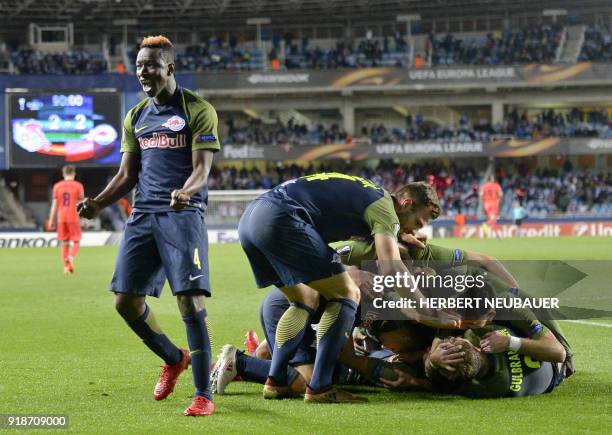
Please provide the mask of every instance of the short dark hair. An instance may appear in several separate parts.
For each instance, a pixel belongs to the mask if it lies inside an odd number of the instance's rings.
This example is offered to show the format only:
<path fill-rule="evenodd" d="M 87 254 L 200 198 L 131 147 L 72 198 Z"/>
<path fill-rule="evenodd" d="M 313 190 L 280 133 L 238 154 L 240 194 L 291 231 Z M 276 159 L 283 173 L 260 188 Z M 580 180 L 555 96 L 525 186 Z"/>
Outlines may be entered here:
<path fill-rule="evenodd" d="M 157 49 L 161 49 L 165 58 L 168 63 L 173 63 L 175 58 L 175 50 L 174 46 L 170 40 L 166 37 L 162 35 L 158 35 L 156 36 L 148 36 L 143 39 L 140 45 L 140 49 L 147 48 Z"/>
<path fill-rule="evenodd" d="M 76 169 L 74 165 L 65 165 L 64 167 L 63 165 L 62 171 L 63 175 L 73 175 L 76 173 Z"/>
<path fill-rule="evenodd" d="M 441 208 L 437 193 L 435 189 L 432 186 L 425 182 L 414 182 L 407 184 L 394 192 L 395 195 L 400 201 L 405 198 L 411 198 L 414 205 L 418 207 L 425 206 L 430 208 L 432 212 L 432 219 L 436 219 L 441 213 Z"/>

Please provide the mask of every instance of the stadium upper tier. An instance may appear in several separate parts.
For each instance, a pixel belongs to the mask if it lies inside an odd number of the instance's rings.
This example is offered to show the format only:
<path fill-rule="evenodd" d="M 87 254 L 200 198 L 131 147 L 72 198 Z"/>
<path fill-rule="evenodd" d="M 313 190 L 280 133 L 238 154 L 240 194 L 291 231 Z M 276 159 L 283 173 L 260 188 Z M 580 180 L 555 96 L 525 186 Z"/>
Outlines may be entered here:
<path fill-rule="evenodd" d="M 557 49 L 563 37 L 564 28 L 560 26 L 543 26 L 522 29 L 515 31 L 507 31 L 491 33 L 482 36 L 466 37 L 461 39 L 451 34 L 444 35 L 443 37 L 431 35 L 428 40 L 432 54 L 431 65 L 449 65 L 453 64 L 474 65 L 487 65 L 535 63 L 555 63 Z"/>
<path fill-rule="evenodd" d="M 579 58 L 580 61 L 593 61 L 608 62 L 612 61 L 612 34 L 605 26 L 601 26 L 588 27 L 585 31 L 584 36 L 584 41 Z"/>
<path fill-rule="evenodd" d="M 378 35 L 368 32 L 365 37 L 349 39 L 311 39 L 307 37 L 296 38 L 290 32 L 282 36 L 274 34 L 259 47 L 257 41 L 246 41 L 231 34 L 225 39 L 212 36 L 195 44 L 177 46 L 177 72 L 215 71 L 295 70 L 325 70 L 382 67 L 418 68 L 427 66 L 450 65 L 512 65 L 533 63 L 548 64 L 569 61 L 564 55 L 564 47 L 569 45 L 572 38 L 579 44 L 578 54 L 569 60 L 612 61 L 612 35 L 604 26 L 580 27 L 572 33 L 562 26 L 542 26 L 516 30 L 456 34 L 450 33 L 406 36 L 400 32 Z M 117 69 L 117 64 L 127 63 L 127 71 L 132 70 L 138 47 L 131 47 L 124 58 L 113 63 L 109 60 L 112 55 L 101 50 L 92 52 L 75 49 L 71 51 L 45 53 L 27 48 L 0 55 L 1 66 L 5 70 L 23 74 L 87 74 L 105 72 Z M 119 52 L 113 45 L 109 52 Z"/>
<path fill-rule="evenodd" d="M 23 74 L 98 74 L 108 71 L 107 63 L 101 52 L 92 52 L 81 50 L 74 50 L 66 52 L 52 53 L 46 53 L 30 49 L 21 49 L 10 53 L 10 59 L 16 72 Z"/>
<path fill-rule="evenodd" d="M 612 138 L 612 123 L 607 109 L 586 111 L 576 108 L 565 111 L 546 110 L 531 114 L 527 111 L 520 112 L 516 109 L 509 110 L 502 123 L 493 125 L 486 119 L 470 119 L 462 114 L 457 125 L 439 125 L 426 119 L 420 114 L 406 116 L 404 126 L 390 126 L 381 122 L 362 126 L 354 135 L 360 139 L 368 139 L 374 144 L 432 140 L 457 142 L 480 141 L 485 142 L 501 136 L 511 136 L 521 139 L 540 139 L 545 137 Z M 341 122 L 327 124 L 312 122 L 308 124 L 300 124 L 291 119 L 285 125 L 278 121 L 272 124 L 265 124 L 260 120 L 238 121 L 221 113 L 225 130 L 221 136 L 224 144 L 241 145 L 247 144 L 268 145 L 314 145 L 351 142 L 353 137 L 340 128 Z"/>

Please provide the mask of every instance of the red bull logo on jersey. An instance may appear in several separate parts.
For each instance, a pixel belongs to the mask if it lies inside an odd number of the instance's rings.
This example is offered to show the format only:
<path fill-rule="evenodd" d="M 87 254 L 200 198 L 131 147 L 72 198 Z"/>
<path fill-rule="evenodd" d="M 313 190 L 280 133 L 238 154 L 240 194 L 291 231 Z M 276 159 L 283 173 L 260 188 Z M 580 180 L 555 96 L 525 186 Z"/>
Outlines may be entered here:
<path fill-rule="evenodd" d="M 162 124 L 162 126 L 176 132 L 182 130 L 185 125 L 185 120 L 179 116 L 174 116 L 170 117 L 166 122 Z"/>
<path fill-rule="evenodd" d="M 153 148 L 182 148 L 186 147 L 187 142 L 185 134 L 179 134 L 175 137 L 171 137 L 164 133 L 160 133 L 154 132 L 150 138 L 143 137 L 139 137 L 138 140 L 141 150 Z"/>

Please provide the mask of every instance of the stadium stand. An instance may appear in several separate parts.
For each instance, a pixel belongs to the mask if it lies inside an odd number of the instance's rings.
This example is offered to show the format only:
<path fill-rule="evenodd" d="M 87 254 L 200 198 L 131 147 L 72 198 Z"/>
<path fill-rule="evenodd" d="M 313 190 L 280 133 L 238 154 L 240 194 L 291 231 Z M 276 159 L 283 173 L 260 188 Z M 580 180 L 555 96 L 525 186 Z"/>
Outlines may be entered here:
<path fill-rule="evenodd" d="M 368 67 L 410 67 L 413 63 L 413 55 L 404 35 L 398 32 L 392 35 L 375 36 L 368 30 L 365 38 L 318 40 L 316 44 L 304 36 L 298 43 L 290 34 L 281 39 L 277 34 L 273 35 L 267 60 L 262 50 L 255 48 L 257 42 L 240 39 L 232 34 L 226 40 L 212 36 L 198 44 L 177 46 L 177 70 L 187 72 L 210 71 L 239 71 L 262 70 L 266 64 L 274 65 L 274 61 L 286 69 L 344 69 Z M 450 33 L 443 35 L 428 35 L 425 57 L 431 56 L 431 65 L 506 65 L 535 62 L 542 63 L 554 63 L 555 55 L 563 30 L 562 26 L 543 26 L 542 28 L 526 29 L 515 32 L 476 33 L 460 38 Z M 86 74 L 107 72 L 108 68 L 103 54 L 81 50 L 47 53 L 29 49 L 20 49 L 11 53 L 10 57 L 17 73 L 28 74 Z M 585 44 L 580 59 L 589 60 L 605 60 L 610 58 L 610 35 L 604 35 L 602 31 L 590 29 L 585 34 Z M 129 52 L 129 59 L 134 63 L 138 45 L 134 45 Z"/>
<path fill-rule="evenodd" d="M 282 145 L 286 144 L 297 145 L 316 145 L 328 143 L 345 143 L 350 137 L 335 123 L 329 126 L 325 126 L 322 124 L 311 123 L 307 125 L 296 123 L 290 118 L 285 126 L 279 121 L 271 125 L 265 124 L 260 120 L 254 119 L 243 125 L 234 122 L 233 118 L 229 117 L 225 122 L 227 127 L 227 134 L 223 139 L 223 144 L 247 144 L 270 145 Z"/>
<path fill-rule="evenodd" d="M 515 108 L 510 110 L 501 129 L 495 133 L 511 134 L 518 138 L 538 138 L 554 136 L 567 137 L 589 137 L 612 138 L 612 133 L 609 113 L 607 109 L 593 110 L 586 111 L 575 107 L 565 111 L 545 110 L 530 116 L 527 111 L 521 113 Z"/>
<path fill-rule="evenodd" d="M 10 58 L 15 68 L 16 73 L 24 74 L 97 74 L 107 72 L 107 66 L 102 54 L 83 50 L 73 50 L 66 52 L 57 52 L 47 53 L 30 49 L 20 49 L 20 50 L 12 52 Z"/>
<path fill-rule="evenodd" d="M 537 139 L 545 137 L 591 137 L 612 138 L 611 120 L 607 108 L 587 109 L 576 107 L 560 110 L 546 110 L 520 109 L 509 107 L 503 123 L 492 124 L 488 118 L 471 118 L 461 113 L 457 125 L 441 125 L 426 119 L 420 113 L 405 116 L 405 127 L 387 126 L 384 122 L 362 125 L 355 137 L 370 140 L 372 144 L 430 140 L 461 142 L 474 141 L 487 141 L 498 136 L 511 136 L 521 139 Z M 297 123 L 291 117 L 285 125 L 279 120 L 272 124 L 263 123 L 260 119 L 252 119 L 247 122 L 236 121 L 230 114 L 224 114 L 224 120 L 227 130 L 223 140 L 223 144 L 292 145 L 313 145 L 350 142 L 353 137 L 342 130 L 337 123 L 325 124 L 312 122 L 307 125 Z"/>
<path fill-rule="evenodd" d="M 475 126 L 465 115 L 461 115 L 457 125 L 448 125 L 440 126 L 433 122 L 424 120 L 423 116 L 417 113 L 414 117 L 410 115 L 406 117 L 406 125 L 404 128 L 392 127 L 394 128 L 386 127 L 384 123 L 370 126 L 363 126 L 361 129 L 361 135 L 370 139 L 372 143 L 402 143 L 407 141 L 424 140 L 457 141 L 484 141 L 489 139 L 493 131 L 490 124 L 487 120 L 477 120 Z"/>
<path fill-rule="evenodd" d="M 507 65 L 525 63 L 554 63 L 556 51 L 564 31 L 563 27 L 559 25 L 548 26 L 526 28 L 514 32 L 509 30 L 501 32 L 489 33 L 482 35 L 459 38 L 450 33 L 442 36 L 430 35 L 429 41 L 431 53 L 432 65 L 451 65 L 455 64 L 472 65 L 494 65 L 503 64 Z"/>
<path fill-rule="evenodd" d="M 343 164 L 331 164 L 319 166 L 281 165 L 270 165 L 264 170 L 254 167 L 249 169 L 230 166 L 214 166 L 209 177 L 209 190 L 269 189 L 289 179 L 324 171 L 339 171 L 365 177 L 392 191 L 409 182 L 425 179 L 437 189 L 443 209 L 443 217 L 451 217 L 460 212 L 472 220 L 481 216 L 478 191 L 486 170 L 478 171 L 466 161 L 462 165 L 435 163 L 396 164 L 390 161 L 382 161 L 372 168 L 364 166 L 359 167 Z M 533 168 L 521 163 L 499 167 L 498 178 L 504 190 L 504 199 L 501 209 L 502 216 L 509 217 L 512 203 L 518 199 L 518 191 L 523 190 L 524 205 L 530 217 L 546 217 L 562 215 L 575 216 L 603 216 L 612 213 L 612 173 L 591 172 L 574 170 L 567 161 L 562 170 Z"/>
<path fill-rule="evenodd" d="M 0 178 L 0 228 L 31 228 L 35 226 L 34 220 L 28 211 L 17 199 L 7 187 L 3 178 Z"/>
<path fill-rule="evenodd" d="M 105 119 L 115 127 L 130 107 L 143 97 L 136 79 L 122 74 L 133 73 L 138 43 L 148 31 L 168 34 L 176 45 L 180 84 L 199 93 L 213 104 L 219 115 L 219 136 L 223 146 L 209 182 L 212 191 L 266 189 L 291 178 L 322 170 L 336 170 L 369 177 L 391 189 L 409 180 L 427 179 L 438 188 L 447 218 L 457 212 L 478 217 L 481 206 L 474 189 L 494 165 L 506 194 L 501 212 L 507 216 L 519 190 L 531 217 L 574 216 L 610 217 L 610 142 L 612 138 L 608 62 L 612 61 L 612 35 L 609 31 L 610 15 L 577 15 L 584 6 L 575 2 L 565 17 L 544 17 L 541 8 L 522 1 L 520 14 L 500 11 L 484 20 L 470 4 L 441 6 L 419 0 L 402 12 L 392 2 L 371 2 L 375 10 L 359 11 L 351 22 L 336 19 L 345 2 L 312 1 L 287 3 L 301 11 L 299 23 L 285 20 L 289 9 L 274 0 L 261 5 L 263 17 L 268 11 L 272 22 L 257 30 L 245 21 L 253 16 L 248 6 L 237 12 L 238 2 L 227 10 L 216 10 L 212 2 L 196 2 L 212 14 L 202 13 L 211 24 L 204 31 L 189 8 L 174 10 L 182 24 L 167 24 L 167 12 L 151 10 L 139 18 L 138 26 L 112 27 L 109 21 L 99 35 L 76 18 L 73 39 L 67 25 L 65 41 L 38 45 L 14 23 L 0 32 L 0 69 L 9 89 L 52 90 L 56 82 L 63 92 L 71 87 L 57 80 L 60 73 L 85 96 L 93 89 L 114 89 L 122 101 Z M 31 169 L 23 161 L 17 162 L 9 115 L 2 131 L 8 139 L 3 156 L 4 166 L 23 182 Z M 37 217 L 43 214 L 48 196 L 43 185 L 40 197 L 32 199 L 25 182 L 19 198 Z M 43 0 L 13 10 L 14 19 L 36 24 Z M 124 17 L 141 6 L 134 0 L 105 3 L 104 8 Z M 309 154 L 312 146 L 313 166 L 292 165 L 282 158 Z M 523 154 L 529 163 L 512 163 L 497 151 L 503 147 Z M 425 164 L 422 148 L 438 147 L 439 165 Z M 557 148 L 541 151 L 535 142 L 547 137 L 559 137 Z M 416 7 L 422 16 L 410 27 L 398 18 Z M 82 176 L 92 184 L 94 163 L 84 161 Z M 3 201 L 0 225 L 15 218 Z M 65 12 L 79 18 L 76 2 L 65 5 Z M 114 169 L 108 160 L 99 171 L 109 177 Z M 566 160 L 573 167 L 568 172 L 557 164 Z M 14 112 L 17 106 L 8 106 L 11 91 L 7 91 L 5 107 Z M 481 148 L 472 154 L 461 153 L 472 146 Z M 604 63 L 576 65 L 577 60 Z M 8 74 L 36 75 L 32 77 L 12 77 Z M 49 163 L 46 176 L 56 169 Z M 331 157 L 320 150 L 334 150 Z M 58 22 L 41 28 L 65 25 Z M 94 105 L 96 117 L 102 107 Z M 340 144 L 336 147 L 315 146 Z"/>
<path fill-rule="evenodd" d="M 579 61 L 588 61 L 607 62 L 612 61 L 612 33 L 604 26 L 597 25 L 587 27 L 584 34 L 584 40 L 579 57 Z"/>
<path fill-rule="evenodd" d="M 372 31 L 368 29 L 366 38 L 359 40 L 337 40 L 329 47 L 311 46 L 308 38 L 302 38 L 301 44 L 293 43 L 292 38 L 286 38 L 284 51 L 285 65 L 286 69 L 325 69 L 371 67 L 388 67 L 392 66 L 401 67 L 410 66 L 409 48 L 403 36 L 398 31 L 392 38 L 388 35 L 376 38 L 372 35 Z M 279 58 L 280 44 L 275 44 L 269 56 L 271 60 Z"/>

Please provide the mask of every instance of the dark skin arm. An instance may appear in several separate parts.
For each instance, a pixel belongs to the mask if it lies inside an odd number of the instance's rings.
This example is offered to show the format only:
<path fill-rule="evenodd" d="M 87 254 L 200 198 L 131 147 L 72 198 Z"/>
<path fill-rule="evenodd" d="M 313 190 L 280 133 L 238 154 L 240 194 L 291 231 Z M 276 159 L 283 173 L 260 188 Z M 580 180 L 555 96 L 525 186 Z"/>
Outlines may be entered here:
<path fill-rule="evenodd" d="M 80 216 L 87 219 L 95 218 L 99 214 L 100 210 L 115 202 L 128 193 L 137 185 L 140 162 L 140 158 L 139 154 L 128 152 L 124 152 L 122 156 L 120 167 L 117 173 L 102 192 L 94 198 L 86 197 L 77 204 L 77 210 Z"/>
<path fill-rule="evenodd" d="M 192 152 L 192 160 L 193 170 L 190 176 L 186 181 L 184 185 L 181 189 L 174 190 L 171 195 L 171 201 L 170 206 L 177 211 L 183 209 L 188 205 L 190 200 L 193 195 L 202 190 L 207 183 L 208 177 L 213 161 L 213 152 L 209 150 L 196 150 Z"/>

